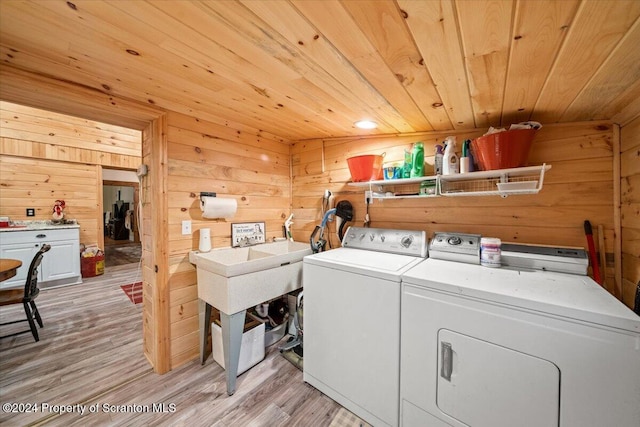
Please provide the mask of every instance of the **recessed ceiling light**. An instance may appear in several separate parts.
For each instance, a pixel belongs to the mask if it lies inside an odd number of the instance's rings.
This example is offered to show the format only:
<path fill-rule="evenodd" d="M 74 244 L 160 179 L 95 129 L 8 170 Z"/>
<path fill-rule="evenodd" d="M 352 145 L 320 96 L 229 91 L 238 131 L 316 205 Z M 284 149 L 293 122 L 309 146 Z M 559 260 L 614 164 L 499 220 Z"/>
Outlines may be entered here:
<path fill-rule="evenodd" d="M 377 123 L 373 121 L 369 120 L 361 120 L 354 123 L 355 126 L 361 129 L 373 129 L 377 128 Z"/>

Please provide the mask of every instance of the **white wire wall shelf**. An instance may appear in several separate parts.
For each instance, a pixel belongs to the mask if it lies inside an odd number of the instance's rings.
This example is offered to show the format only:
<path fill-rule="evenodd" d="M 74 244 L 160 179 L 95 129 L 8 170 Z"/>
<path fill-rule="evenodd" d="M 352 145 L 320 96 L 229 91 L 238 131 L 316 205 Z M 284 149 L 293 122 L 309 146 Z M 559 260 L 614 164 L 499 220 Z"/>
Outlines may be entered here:
<path fill-rule="evenodd" d="M 482 196 L 497 195 L 504 197 L 509 195 L 536 194 L 542 189 L 543 185 L 545 172 L 550 169 L 551 165 L 544 164 L 539 166 L 472 172 L 462 174 L 444 175 L 388 180 L 378 180 L 363 182 L 351 182 L 349 185 L 368 189 L 367 196 L 376 199 L 415 198 L 424 198 L 442 196 L 452 197 L 469 196 Z M 420 194 L 419 187 L 416 191 L 416 184 L 420 184 L 426 181 L 435 181 L 435 194 Z"/>

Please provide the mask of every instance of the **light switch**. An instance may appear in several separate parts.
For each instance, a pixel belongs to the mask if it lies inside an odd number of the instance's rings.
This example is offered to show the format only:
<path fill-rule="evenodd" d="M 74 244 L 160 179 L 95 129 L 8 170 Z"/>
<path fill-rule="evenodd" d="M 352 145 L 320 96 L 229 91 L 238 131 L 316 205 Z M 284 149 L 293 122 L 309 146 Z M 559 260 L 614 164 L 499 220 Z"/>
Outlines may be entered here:
<path fill-rule="evenodd" d="M 182 235 L 190 235 L 192 232 L 192 226 L 191 221 L 187 220 L 183 220 L 185 221 L 182 221 Z"/>

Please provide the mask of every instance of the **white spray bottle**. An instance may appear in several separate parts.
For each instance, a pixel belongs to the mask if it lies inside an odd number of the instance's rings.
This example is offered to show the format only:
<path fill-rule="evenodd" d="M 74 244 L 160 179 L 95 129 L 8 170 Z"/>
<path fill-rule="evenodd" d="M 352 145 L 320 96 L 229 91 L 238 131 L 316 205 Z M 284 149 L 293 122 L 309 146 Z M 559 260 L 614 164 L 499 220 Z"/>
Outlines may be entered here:
<path fill-rule="evenodd" d="M 445 139 L 445 148 L 443 162 L 443 175 L 455 174 L 459 173 L 459 160 L 458 156 L 455 151 L 456 149 L 456 140 L 455 136 L 450 136 Z"/>

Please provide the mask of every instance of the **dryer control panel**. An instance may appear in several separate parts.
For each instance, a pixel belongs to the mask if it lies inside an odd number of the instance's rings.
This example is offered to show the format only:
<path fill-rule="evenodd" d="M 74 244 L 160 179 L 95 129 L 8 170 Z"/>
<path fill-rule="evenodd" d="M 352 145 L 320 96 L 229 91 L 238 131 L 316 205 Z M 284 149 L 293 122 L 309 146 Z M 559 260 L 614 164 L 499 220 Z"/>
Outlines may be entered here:
<path fill-rule="evenodd" d="M 426 257 L 427 253 L 427 239 L 425 231 L 356 227 L 352 226 L 347 229 L 342 241 L 342 246 L 352 248 L 414 256 L 419 257 Z"/>
<path fill-rule="evenodd" d="M 480 235 L 459 233 L 441 232 L 436 232 L 430 244 L 429 253 L 431 258 L 476 264 L 480 264 Z"/>

